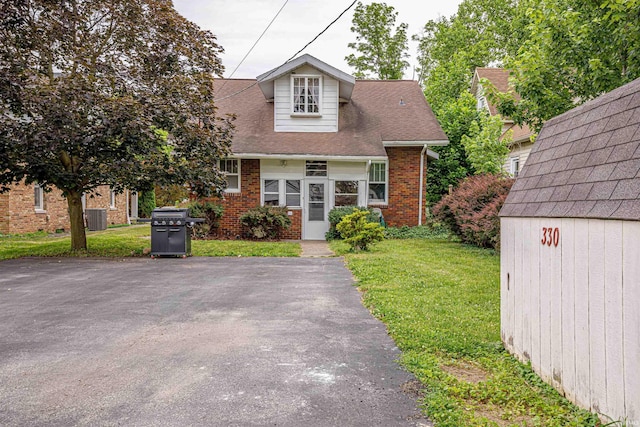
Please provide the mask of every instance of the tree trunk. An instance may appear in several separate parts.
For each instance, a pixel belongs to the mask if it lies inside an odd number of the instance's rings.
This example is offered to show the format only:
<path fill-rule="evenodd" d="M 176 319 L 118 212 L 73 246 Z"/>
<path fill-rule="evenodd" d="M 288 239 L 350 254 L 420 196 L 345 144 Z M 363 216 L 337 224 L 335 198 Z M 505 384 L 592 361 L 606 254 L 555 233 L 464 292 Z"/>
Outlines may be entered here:
<path fill-rule="evenodd" d="M 82 203 L 82 193 L 75 191 L 69 191 L 66 197 L 67 198 L 70 222 L 71 230 L 71 247 L 72 251 L 85 250 L 87 249 L 87 244 L 83 214 Z"/>

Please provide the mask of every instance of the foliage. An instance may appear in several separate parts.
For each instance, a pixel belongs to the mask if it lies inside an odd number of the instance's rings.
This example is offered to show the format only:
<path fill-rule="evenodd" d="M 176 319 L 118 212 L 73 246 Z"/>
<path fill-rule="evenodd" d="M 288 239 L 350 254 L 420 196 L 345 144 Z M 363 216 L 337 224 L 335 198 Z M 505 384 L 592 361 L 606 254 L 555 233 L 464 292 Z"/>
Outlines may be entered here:
<path fill-rule="evenodd" d="M 44 232 L 32 233 L 22 235 L 0 236 L 0 260 L 10 259 L 33 256 L 54 257 L 84 256 L 97 257 L 134 257 L 143 256 L 144 250 L 150 246 L 150 225 L 136 225 L 131 227 L 110 229 L 105 231 L 89 232 L 88 237 L 90 248 L 85 251 L 70 251 L 70 236 L 50 235 Z M 265 242 L 198 240 L 192 242 L 192 252 L 194 256 L 261 256 L 292 257 L 299 256 L 301 252 L 300 245 L 296 243 L 280 242 Z"/>
<path fill-rule="evenodd" d="M 261 206 L 249 210 L 240 216 L 240 221 L 244 228 L 246 233 L 250 238 L 257 239 L 277 239 L 282 230 L 290 228 L 291 220 L 288 215 L 286 207 L 272 206 Z"/>
<path fill-rule="evenodd" d="M 492 99 L 503 115 L 513 118 L 518 124 L 527 123 L 538 132 L 545 121 L 568 110 L 579 104 L 612 90 L 640 76 L 640 0 L 596 0 L 592 2 L 577 0 L 531 0 L 522 2 L 521 8 L 526 17 L 524 31 L 528 36 L 517 53 L 510 55 L 505 64 L 513 70 L 512 77 L 515 93 L 499 94 L 494 90 Z"/>
<path fill-rule="evenodd" d="M 331 242 L 331 248 L 345 257 L 348 267 L 357 279 L 365 304 L 377 318 L 386 324 L 388 331 L 401 351 L 400 363 L 418 378 L 423 388 L 423 406 L 427 415 L 438 427 L 518 425 L 554 427 L 568 426 L 583 427 L 598 425 L 597 417 L 573 405 L 540 379 L 529 367 L 519 362 L 505 351 L 500 341 L 500 259 L 491 251 L 451 242 L 426 239 L 387 240 L 378 244 L 368 253 L 349 253 L 347 245 L 340 241 Z"/>
<path fill-rule="evenodd" d="M 184 185 L 174 184 L 155 186 L 156 199 L 159 206 L 176 206 L 189 200 L 190 196 L 189 188 Z"/>
<path fill-rule="evenodd" d="M 465 177 L 475 172 L 469 161 L 462 142 L 462 136 L 469 132 L 472 123 L 479 118 L 475 99 L 469 92 L 463 92 L 460 96 L 441 110 L 438 118 L 444 131 L 449 139 L 449 144 L 445 146 L 433 147 L 434 151 L 438 153 L 440 158 L 436 161 L 428 163 L 427 195 L 427 200 L 430 205 L 437 203 L 449 190 L 449 186 L 454 187 Z"/>
<path fill-rule="evenodd" d="M 351 30 L 356 34 L 356 42 L 347 44 L 349 48 L 356 50 L 359 55 L 351 54 L 345 57 L 346 62 L 355 69 L 355 78 L 369 78 L 373 75 L 377 79 L 402 79 L 404 69 L 408 66 L 407 57 L 408 42 L 406 32 L 409 25 L 402 23 L 395 28 L 395 35 L 393 31 L 398 13 L 390 6 L 385 3 L 372 3 L 368 5 L 358 2 L 354 12 Z"/>
<path fill-rule="evenodd" d="M 380 215 L 372 210 L 374 208 L 350 206 L 340 206 L 334 208 L 329 211 L 328 218 L 330 225 L 329 231 L 325 235 L 325 239 L 328 241 L 342 238 L 336 227 L 346 215 L 353 213 L 356 209 L 368 212 L 367 217 L 367 222 L 380 223 Z"/>
<path fill-rule="evenodd" d="M 492 248 L 498 248 L 500 243 L 500 223 L 498 214 L 514 181 L 515 180 L 497 175 L 486 174 L 473 176 L 464 180 L 453 193 L 444 197 L 433 209 L 433 216 L 449 227 L 452 232 L 460 237 L 463 242 L 470 243 L 481 247 Z"/>
<path fill-rule="evenodd" d="M 143 191 L 138 193 L 139 196 L 138 201 L 138 206 L 139 216 L 142 218 L 150 218 L 153 211 L 156 207 L 155 190 L 149 190 L 147 191 Z"/>
<path fill-rule="evenodd" d="M 12 182 L 38 183 L 46 189 L 58 188 L 68 200 L 71 225 L 71 246 L 73 250 L 86 249 L 86 236 L 82 221 L 82 194 L 89 194 L 101 185 L 109 185 L 118 191 L 128 188 L 141 191 L 152 189 L 153 183 L 188 183 L 194 193 L 206 195 L 220 192 L 224 186 L 224 177 L 211 165 L 228 153 L 232 129 L 231 118 L 216 119 L 213 98 L 213 80 L 215 75 L 222 75 L 223 69 L 218 56 L 222 51 L 212 33 L 200 29 L 177 13 L 170 2 L 159 0 L 117 0 L 3 1 L 0 17 L 0 188 L 6 190 Z"/>
<path fill-rule="evenodd" d="M 378 223 L 368 221 L 369 212 L 365 210 L 360 210 L 356 208 L 352 213 L 343 217 L 336 227 L 339 233 L 354 251 L 360 250 L 367 251 L 370 245 L 384 239 L 384 228 Z"/>
<path fill-rule="evenodd" d="M 194 201 L 188 205 L 190 211 L 190 215 L 195 218 L 201 218 L 205 219 L 205 223 L 196 223 L 193 227 L 193 236 L 197 239 L 203 239 L 207 238 L 216 232 L 219 227 L 219 222 L 223 214 L 224 208 L 222 205 L 213 203 L 208 201 Z"/>
<path fill-rule="evenodd" d="M 450 233 L 447 228 L 439 224 L 433 224 L 429 225 L 423 225 L 411 227 L 407 226 L 395 227 L 389 227 L 384 230 L 385 238 L 390 239 L 446 239 L 450 237 Z"/>
<path fill-rule="evenodd" d="M 487 113 L 482 112 L 478 121 L 473 121 L 469 129 L 468 135 L 462 135 L 462 143 L 468 156 L 468 160 L 475 170 L 477 174 L 501 174 L 503 165 L 508 157 L 509 151 L 508 144 L 511 140 L 512 130 L 502 139 L 502 119 L 499 115 L 491 116 Z"/>

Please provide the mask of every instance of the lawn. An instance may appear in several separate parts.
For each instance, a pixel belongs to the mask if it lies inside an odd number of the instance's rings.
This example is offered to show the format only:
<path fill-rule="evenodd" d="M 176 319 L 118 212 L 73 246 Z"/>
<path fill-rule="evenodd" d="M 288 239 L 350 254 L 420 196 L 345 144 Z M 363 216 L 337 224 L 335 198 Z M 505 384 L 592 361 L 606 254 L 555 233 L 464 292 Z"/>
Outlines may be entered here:
<path fill-rule="evenodd" d="M 9 236 L 0 236 L 0 260 L 32 256 L 60 257 L 66 256 L 122 257 L 143 256 L 143 250 L 150 247 L 150 225 L 136 225 L 110 229 L 103 231 L 87 232 L 87 238 L 88 252 L 73 253 L 70 249 L 70 237 L 66 234 L 48 234 L 43 232 Z M 299 256 L 301 251 L 299 244 L 288 242 L 263 242 L 201 240 L 192 242 L 192 252 L 194 256 L 264 256 L 291 257 Z"/>
<path fill-rule="evenodd" d="M 369 253 L 349 253 L 344 242 L 331 242 L 332 249 L 346 258 L 346 263 L 356 277 L 366 306 L 387 325 L 389 332 L 402 352 L 400 363 L 421 381 L 425 413 L 440 427 L 483 426 L 597 426 L 599 422 L 596 416 L 574 406 L 541 380 L 529 367 L 517 361 L 504 350 L 500 338 L 499 256 L 492 251 L 480 249 L 444 240 L 424 239 L 387 240 L 375 245 Z"/>

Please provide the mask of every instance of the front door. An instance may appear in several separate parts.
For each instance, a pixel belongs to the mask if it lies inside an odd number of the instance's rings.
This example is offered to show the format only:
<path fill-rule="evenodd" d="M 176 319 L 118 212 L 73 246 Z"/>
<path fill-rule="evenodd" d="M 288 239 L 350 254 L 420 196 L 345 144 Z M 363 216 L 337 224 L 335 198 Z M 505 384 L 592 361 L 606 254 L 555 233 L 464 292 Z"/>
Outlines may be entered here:
<path fill-rule="evenodd" d="M 304 240 L 325 240 L 325 233 L 329 230 L 328 213 L 328 180 L 305 180 L 305 201 L 304 222 Z"/>

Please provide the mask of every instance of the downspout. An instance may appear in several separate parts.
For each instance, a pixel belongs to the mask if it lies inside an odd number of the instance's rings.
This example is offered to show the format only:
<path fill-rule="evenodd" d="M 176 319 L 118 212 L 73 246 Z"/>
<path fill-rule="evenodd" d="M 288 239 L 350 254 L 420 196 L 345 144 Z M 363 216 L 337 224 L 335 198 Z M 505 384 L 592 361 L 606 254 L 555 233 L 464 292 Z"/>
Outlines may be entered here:
<path fill-rule="evenodd" d="M 420 157 L 420 167 L 419 190 L 419 206 L 418 213 L 419 211 L 418 225 L 422 225 L 423 207 L 423 203 L 424 181 L 424 157 L 426 152 L 428 148 L 428 144 L 425 144 L 421 152 Z"/>
<path fill-rule="evenodd" d="M 131 223 L 130 208 L 129 189 L 125 190 L 125 197 L 126 197 L 125 202 L 126 210 L 125 208 L 126 216 L 126 223 L 129 225 L 131 225 Z"/>
<path fill-rule="evenodd" d="M 369 201 L 368 203 L 369 197 L 368 189 L 369 187 L 369 175 L 372 162 L 373 161 L 369 160 L 368 161 L 366 168 L 366 176 L 365 195 L 365 199 L 364 206 L 368 207 L 369 205 Z"/>

